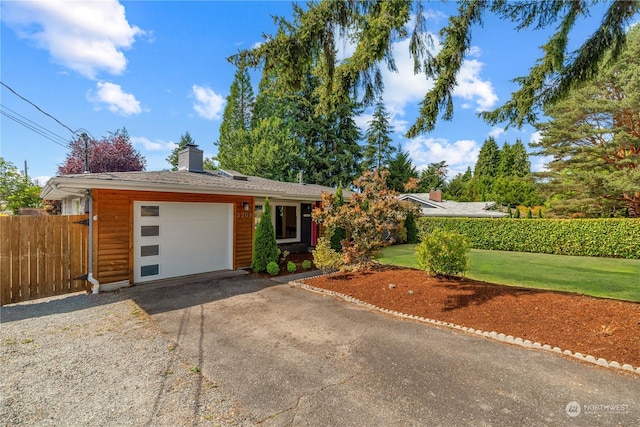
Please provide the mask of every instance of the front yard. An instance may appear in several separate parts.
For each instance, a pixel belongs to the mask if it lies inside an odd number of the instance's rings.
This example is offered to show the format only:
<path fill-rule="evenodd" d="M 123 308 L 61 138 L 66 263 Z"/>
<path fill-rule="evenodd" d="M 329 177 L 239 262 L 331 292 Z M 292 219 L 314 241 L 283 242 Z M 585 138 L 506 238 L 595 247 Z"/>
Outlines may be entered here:
<path fill-rule="evenodd" d="M 504 285 L 578 293 L 592 296 L 630 301 L 640 302 L 640 260 L 567 256 L 531 253 L 479 250 L 473 249 L 469 255 L 471 266 L 465 277 L 477 280 Z M 415 268 L 416 264 L 415 245 L 406 244 L 386 247 L 378 260 L 383 264 L 387 264 Z"/>

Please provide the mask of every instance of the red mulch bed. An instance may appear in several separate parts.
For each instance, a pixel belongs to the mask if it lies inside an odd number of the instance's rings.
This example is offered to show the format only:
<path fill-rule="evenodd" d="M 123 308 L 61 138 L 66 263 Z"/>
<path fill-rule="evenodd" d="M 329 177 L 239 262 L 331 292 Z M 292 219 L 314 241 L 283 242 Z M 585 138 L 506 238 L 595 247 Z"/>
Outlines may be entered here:
<path fill-rule="evenodd" d="M 577 352 L 636 367 L 640 367 L 640 304 L 558 292 L 503 286 L 461 278 L 435 278 L 420 270 L 391 267 L 383 267 L 372 271 L 344 273 L 303 280 L 309 285 L 345 294 L 382 308 L 442 321 L 489 332 L 496 332 Z"/>

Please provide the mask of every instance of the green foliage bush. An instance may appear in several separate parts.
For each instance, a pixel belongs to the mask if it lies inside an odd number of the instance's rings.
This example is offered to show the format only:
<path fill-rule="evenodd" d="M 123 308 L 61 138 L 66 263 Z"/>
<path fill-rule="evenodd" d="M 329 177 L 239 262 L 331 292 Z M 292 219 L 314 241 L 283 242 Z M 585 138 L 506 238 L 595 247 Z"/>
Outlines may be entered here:
<path fill-rule="evenodd" d="M 432 218 L 420 218 L 417 225 L 421 235 L 428 234 L 437 229 L 453 230 L 468 236 L 473 248 L 479 249 L 542 253 L 565 255 L 610 257 L 640 259 L 640 219 L 620 218 L 592 219 L 538 219 L 534 221 L 518 221 L 507 218 Z"/>
<path fill-rule="evenodd" d="M 331 271 L 339 270 L 343 264 L 342 255 L 331 248 L 330 243 L 325 237 L 318 239 L 316 247 L 313 252 L 314 264 L 320 269 Z"/>
<path fill-rule="evenodd" d="M 295 263 L 290 261 L 288 262 L 287 263 L 287 271 L 290 273 L 294 273 L 297 269 L 297 267 Z"/>
<path fill-rule="evenodd" d="M 418 242 L 418 231 L 414 216 L 412 213 L 409 213 L 405 219 L 406 237 L 406 242 L 410 244 L 414 244 Z"/>
<path fill-rule="evenodd" d="M 304 270 L 308 270 L 311 269 L 312 265 L 311 261 L 307 260 L 304 260 L 302 263 L 302 267 Z"/>
<path fill-rule="evenodd" d="M 273 261 L 272 261 L 268 263 L 266 267 L 267 272 L 271 275 L 275 275 L 279 274 L 280 270 L 280 269 L 277 263 Z"/>
<path fill-rule="evenodd" d="M 253 250 L 253 257 L 251 267 L 254 272 L 260 272 L 265 270 L 270 262 L 277 263 L 280 254 L 275 237 L 275 232 L 271 220 L 271 212 L 268 198 L 265 201 L 263 214 L 255 230 Z"/>
<path fill-rule="evenodd" d="M 343 227 L 339 227 L 334 229 L 331 236 L 330 245 L 331 249 L 337 252 L 342 252 L 342 240 L 346 239 L 346 231 Z"/>
<path fill-rule="evenodd" d="M 451 230 L 435 229 L 431 233 L 421 235 L 421 242 L 416 246 L 417 262 L 418 268 L 428 271 L 430 274 L 438 276 L 448 276 L 463 273 L 468 269 L 469 263 L 468 254 L 470 250 L 471 246 L 466 236 Z"/>

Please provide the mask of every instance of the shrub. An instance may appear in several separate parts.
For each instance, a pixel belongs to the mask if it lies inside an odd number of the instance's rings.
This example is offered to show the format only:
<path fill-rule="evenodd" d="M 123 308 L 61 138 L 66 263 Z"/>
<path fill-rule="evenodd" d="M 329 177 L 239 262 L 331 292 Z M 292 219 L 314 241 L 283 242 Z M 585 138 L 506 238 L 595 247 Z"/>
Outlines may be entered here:
<path fill-rule="evenodd" d="M 507 215 L 510 219 L 511 218 L 513 217 L 513 213 L 512 210 L 511 205 L 508 205 L 507 211 Z"/>
<path fill-rule="evenodd" d="M 268 199 L 265 199 L 264 212 L 255 231 L 253 251 L 253 257 L 251 267 L 254 272 L 260 272 L 265 270 L 270 262 L 277 263 L 280 254 L 275 237 L 275 232 L 271 220 L 271 212 Z"/>
<path fill-rule="evenodd" d="M 528 208 L 526 216 L 527 219 L 532 219 L 533 217 L 531 208 Z"/>
<path fill-rule="evenodd" d="M 286 259 L 290 254 L 290 252 L 286 250 L 284 251 L 282 251 L 280 255 L 280 263 L 284 263 L 286 260 Z"/>
<path fill-rule="evenodd" d="M 290 273 L 294 273 L 297 269 L 297 268 L 296 264 L 290 261 L 287 264 L 287 271 Z"/>
<path fill-rule="evenodd" d="M 308 270 L 311 269 L 312 265 L 311 261 L 309 260 L 304 260 L 302 263 L 302 267 L 304 270 Z"/>
<path fill-rule="evenodd" d="M 421 235 L 430 233 L 436 229 L 454 230 L 467 236 L 470 240 L 473 248 L 480 249 L 543 253 L 562 255 L 612 257 L 640 259 L 640 219 L 620 218 L 586 219 L 539 219 L 535 221 L 516 221 L 507 219 L 487 218 L 423 218 L 417 222 Z"/>
<path fill-rule="evenodd" d="M 323 237 L 318 240 L 316 247 L 313 252 L 314 264 L 320 269 L 331 271 L 338 270 L 343 264 L 342 255 L 331 248 L 330 243 L 327 239 Z"/>
<path fill-rule="evenodd" d="M 521 213 L 519 208 L 517 207 L 516 206 L 515 212 L 513 216 L 515 218 L 519 218 L 521 217 Z"/>
<path fill-rule="evenodd" d="M 434 231 L 428 235 L 421 235 L 421 241 L 416 248 L 418 268 L 428 271 L 430 274 L 438 276 L 459 274 L 465 272 L 469 265 L 468 254 L 472 245 L 465 236 L 454 231 L 443 230 L 439 229 Z"/>
<path fill-rule="evenodd" d="M 414 216 L 412 213 L 409 213 L 405 219 L 406 237 L 406 242 L 410 244 L 414 244 L 418 242 L 418 231 Z"/>
<path fill-rule="evenodd" d="M 268 263 L 266 267 L 267 272 L 271 275 L 278 275 L 280 271 L 280 269 L 277 263 L 273 261 L 272 261 Z"/>

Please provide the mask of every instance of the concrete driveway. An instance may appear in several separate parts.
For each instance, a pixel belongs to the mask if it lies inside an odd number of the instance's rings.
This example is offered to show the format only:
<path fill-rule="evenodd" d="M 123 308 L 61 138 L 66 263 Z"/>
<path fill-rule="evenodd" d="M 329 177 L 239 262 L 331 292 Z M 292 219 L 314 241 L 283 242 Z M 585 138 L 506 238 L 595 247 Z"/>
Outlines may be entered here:
<path fill-rule="evenodd" d="M 640 425 L 640 378 L 577 362 L 554 354 L 512 346 L 455 331 L 386 316 L 336 299 L 265 279 L 238 276 L 224 279 L 199 281 L 164 287 L 142 286 L 131 289 L 131 296 L 179 345 L 192 361 L 234 401 L 245 415 L 264 425 L 328 426 L 463 425 Z M 580 409 L 581 413 L 568 415 L 567 406 Z"/>

